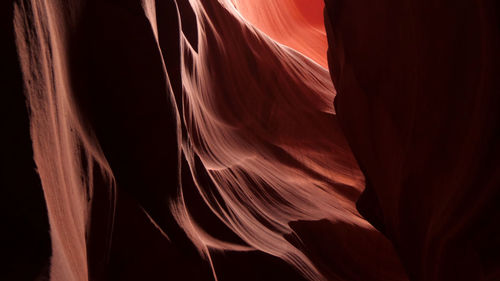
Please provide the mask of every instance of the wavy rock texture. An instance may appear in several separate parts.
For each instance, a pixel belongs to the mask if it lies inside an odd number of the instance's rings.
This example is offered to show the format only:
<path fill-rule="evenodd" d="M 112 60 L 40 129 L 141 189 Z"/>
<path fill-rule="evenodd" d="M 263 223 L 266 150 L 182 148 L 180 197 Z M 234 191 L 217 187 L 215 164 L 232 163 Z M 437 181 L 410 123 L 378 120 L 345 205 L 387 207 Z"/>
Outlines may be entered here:
<path fill-rule="evenodd" d="M 423 21 L 428 6 L 403 1 L 362 4 L 355 1 L 327 1 L 323 28 L 323 1 L 287 0 L 260 1 L 246 0 L 99 0 L 28 0 L 15 2 L 13 18 L 15 39 L 27 99 L 33 154 L 47 206 L 52 251 L 49 269 L 38 277 L 57 281 L 102 280 L 494 280 L 498 274 L 498 228 L 494 222 L 498 215 L 498 174 L 495 140 L 498 102 L 495 75 L 498 71 L 496 9 L 487 1 L 461 1 L 450 9 L 439 6 Z M 459 60 L 467 67 L 456 69 Z M 454 29 L 457 23 L 465 29 Z"/>
<path fill-rule="evenodd" d="M 271 1 L 261 0 L 249 1 L 251 0 L 232 0 L 232 2 L 239 13 L 254 26 L 278 42 L 294 49 L 326 68 L 329 67 L 326 56 L 328 45 L 324 25 L 323 14 L 324 4 L 323 0 L 275 0 Z"/>

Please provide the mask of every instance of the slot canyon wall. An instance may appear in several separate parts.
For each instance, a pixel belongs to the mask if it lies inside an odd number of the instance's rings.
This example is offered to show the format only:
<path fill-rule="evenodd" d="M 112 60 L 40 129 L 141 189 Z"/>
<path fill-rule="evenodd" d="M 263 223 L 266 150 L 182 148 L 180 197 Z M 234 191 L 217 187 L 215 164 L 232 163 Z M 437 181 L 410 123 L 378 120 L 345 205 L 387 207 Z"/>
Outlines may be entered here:
<path fill-rule="evenodd" d="M 267 0 L 19 0 L 2 3 L 7 95 L 2 107 L 4 141 L 2 210 L 7 222 L 5 245 L 8 269 L 2 280 L 90 281 L 94 280 L 500 280 L 500 172 L 498 143 L 500 134 L 499 59 L 499 4 L 492 0 L 421 1 Z"/>

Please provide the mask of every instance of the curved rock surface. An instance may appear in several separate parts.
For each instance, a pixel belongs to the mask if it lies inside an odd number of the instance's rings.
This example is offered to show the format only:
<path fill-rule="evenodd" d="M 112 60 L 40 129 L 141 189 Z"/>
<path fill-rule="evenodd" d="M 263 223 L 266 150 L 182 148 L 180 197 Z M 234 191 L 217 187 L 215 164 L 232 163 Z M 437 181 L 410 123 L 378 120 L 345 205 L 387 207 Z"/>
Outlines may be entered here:
<path fill-rule="evenodd" d="M 492 1 L 417 1 L 264 0 L 17 0 L 8 10 L 11 55 L 17 50 L 18 61 L 7 61 L 14 71 L 12 103 L 21 142 L 8 145 L 24 152 L 7 181 L 14 183 L 16 174 L 27 175 L 22 184 L 30 187 L 32 197 L 19 207 L 32 206 L 45 215 L 41 202 L 46 202 L 47 217 L 23 214 L 33 222 L 33 235 L 51 234 L 42 241 L 25 238 L 18 245 L 42 244 L 25 272 L 8 272 L 10 278 L 60 281 L 129 280 L 498 280 L 499 227 L 498 114 L 498 6 Z M 27 101 L 27 110 L 21 105 L 23 90 Z"/>

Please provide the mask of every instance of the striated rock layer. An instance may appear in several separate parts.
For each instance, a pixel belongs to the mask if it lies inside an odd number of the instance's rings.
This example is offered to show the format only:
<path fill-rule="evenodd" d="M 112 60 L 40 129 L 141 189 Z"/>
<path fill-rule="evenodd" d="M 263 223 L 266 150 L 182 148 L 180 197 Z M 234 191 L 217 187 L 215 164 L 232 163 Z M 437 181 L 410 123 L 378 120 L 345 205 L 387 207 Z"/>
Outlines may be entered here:
<path fill-rule="evenodd" d="M 128 280 L 495 280 L 498 276 L 498 188 L 497 113 L 498 33 L 497 8 L 489 1 L 459 1 L 452 5 L 428 6 L 410 1 L 327 1 L 323 28 L 323 1 L 287 0 L 260 1 L 246 0 L 21 0 L 14 2 L 13 27 L 28 109 L 33 155 L 46 202 L 52 248 L 49 269 L 38 277 L 55 281 Z"/>

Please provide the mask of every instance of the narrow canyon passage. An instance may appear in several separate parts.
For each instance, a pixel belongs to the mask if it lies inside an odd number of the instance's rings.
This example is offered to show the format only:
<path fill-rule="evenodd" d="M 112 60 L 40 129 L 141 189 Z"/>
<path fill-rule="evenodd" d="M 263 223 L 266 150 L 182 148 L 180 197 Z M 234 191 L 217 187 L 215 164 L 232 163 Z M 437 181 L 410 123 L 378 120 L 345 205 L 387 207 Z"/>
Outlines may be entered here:
<path fill-rule="evenodd" d="M 30 176 L 23 184 L 44 192 L 29 199 L 46 206 L 48 223 L 38 216 L 24 215 L 39 223 L 34 233 L 49 233 L 39 251 L 40 262 L 32 261 L 23 278 L 54 281 L 125 280 L 494 280 L 500 277 L 499 253 L 500 177 L 498 161 L 499 82 L 495 78 L 499 71 L 498 5 L 491 0 L 424 1 L 259 0 L 20 0 L 11 2 L 10 42 L 19 59 L 7 64 L 17 68 L 16 108 L 24 142 L 9 145 L 24 151 L 22 164 L 15 169 Z M 23 94 L 26 98 L 27 111 L 21 104 Z"/>

